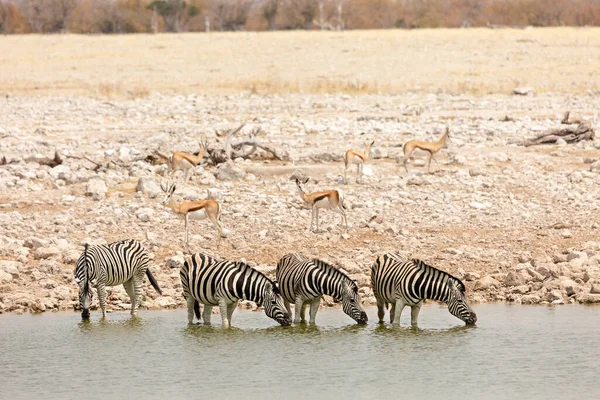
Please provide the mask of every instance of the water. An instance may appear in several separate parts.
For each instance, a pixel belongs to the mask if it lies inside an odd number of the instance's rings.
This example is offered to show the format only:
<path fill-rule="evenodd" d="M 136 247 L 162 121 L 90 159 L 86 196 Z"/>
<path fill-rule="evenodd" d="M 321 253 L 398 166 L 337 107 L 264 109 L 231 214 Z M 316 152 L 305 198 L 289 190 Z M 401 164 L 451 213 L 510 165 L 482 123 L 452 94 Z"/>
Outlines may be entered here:
<path fill-rule="evenodd" d="M 111 313 L 105 322 L 100 321 L 98 312 L 93 312 L 91 322 L 82 322 L 77 313 L 0 316 L 0 399 L 132 399 L 248 398 L 299 399 L 342 398 L 346 399 L 395 397 L 433 399 L 543 399 L 567 397 L 596 398 L 599 392 L 600 349 L 599 308 L 581 306 L 531 307 L 497 304 L 475 306 L 479 319 L 477 327 L 466 327 L 438 305 L 424 306 L 421 312 L 419 331 L 408 327 L 410 313 L 406 309 L 401 328 L 376 325 L 376 308 L 366 308 L 371 322 L 366 326 L 356 325 L 338 309 L 322 309 L 317 316 L 318 326 L 279 327 L 263 313 L 237 310 L 232 318 L 235 328 L 221 329 L 219 316 L 213 315 L 214 327 L 188 326 L 185 311 L 142 311 L 138 319 L 131 319 L 127 313 Z"/>

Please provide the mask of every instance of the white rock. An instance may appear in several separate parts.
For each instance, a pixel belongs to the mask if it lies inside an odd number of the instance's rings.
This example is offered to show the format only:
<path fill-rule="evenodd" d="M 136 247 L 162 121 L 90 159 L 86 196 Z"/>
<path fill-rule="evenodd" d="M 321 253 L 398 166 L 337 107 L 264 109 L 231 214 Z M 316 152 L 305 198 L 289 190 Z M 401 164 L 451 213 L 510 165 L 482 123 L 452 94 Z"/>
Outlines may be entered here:
<path fill-rule="evenodd" d="M 533 95 L 535 92 L 533 88 L 531 87 L 518 87 L 514 89 L 513 90 L 513 94 L 516 95 L 520 95 L 524 96 Z"/>
<path fill-rule="evenodd" d="M 578 171 L 574 171 L 569 177 L 570 182 L 574 183 L 578 183 L 582 181 L 583 179 L 582 173 Z"/>
<path fill-rule="evenodd" d="M 0 284 L 5 284 L 10 282 L 13 280 L 13 276 L 9 273 L 2 270 L 0 270 Z"/>
<path fill-rule="evenodd" d="M 153 220 L 154 218 L 154 210 L 150 208 L 141 208 L 137 210 L 135 214 L 138 219 L 143 222 L 148 222 Z"/>
<path fill-rule="evenodd" d="M 158 196 L 163 192 L 160 186 L 157 181 L 153 178 L 145 177 L 141 177 L 138 181 L 138 183 L 136 187 L 136 191 L 141 192 L 148 195 L 150 198 L 154 198 Z"/>
<path fill-rule="evenodd" d="M 95 200 L 100 200 L 106 197 L 108 190 L 106 183 L 101 178 L 95 178 L 88 181 L 86 188 L 85 195 L 90 196 Z"/>
<path fill-rule="evenodd" d="M 23 264 L 21 262 L 9 260 L 0 260 L 0 271 L 3 271 L 9 273 L 12 277 L 14 279 L 18 279 L 20 276 L 19 272 L 19 268 L 23 268 Z"/>
<path fill-rule="evenodd" d="M 170 268 L 180 268 L 184 266 L 185 258 L 181 255 L 177 255 L 170 257 L 166 262 L 166 266 Z"/>
<path fill-rule="evenodd" d="M 481 210 L 489 208 L 489 207 L 487 204 L 475 201 L 472 201 L 469 205 L 470 207 Z"/>

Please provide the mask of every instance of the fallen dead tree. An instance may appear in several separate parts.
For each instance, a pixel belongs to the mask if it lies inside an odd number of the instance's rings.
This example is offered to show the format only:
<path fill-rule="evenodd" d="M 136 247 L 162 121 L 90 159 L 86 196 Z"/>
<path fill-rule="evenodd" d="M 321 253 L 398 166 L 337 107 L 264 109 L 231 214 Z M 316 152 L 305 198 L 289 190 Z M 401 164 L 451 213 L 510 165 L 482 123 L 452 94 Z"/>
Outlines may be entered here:
<path fill-rule="evenodd" d="M 208 146 L 206 154 L 212 163 L 216 165 L 237 158 L 242 158 L 247 159 L 252 157 L 259 149 L 271 154 L 276 160 L 289 160 L 288 154 L 280 151 L 260 141 L 256 137 L 262 130 L 259 128 L 254 129 L 248 133 L 248 138 L 234 140 L 234 136 L 238 134 L 246 124 L 244 123 L 225 134 L 222 131 L 217 133 L 217 136 L 226 136 L 225 142 L 221 142 L 218 138 L 216 142 Z"/>
<path fill-rule="evenodd" d="M 583 122 L 576 126 L 569 126 L 562 128 L 550 130 L 535 138 L 524 141 L 524 146 L 528 146 L 546 144 L 551 144 L 555 143 L 560 139 L 561 139 L 568 143 L 573 143 L 585 140 L 593 140 L 595 137 L 595 133 L 590 122 Z"/>

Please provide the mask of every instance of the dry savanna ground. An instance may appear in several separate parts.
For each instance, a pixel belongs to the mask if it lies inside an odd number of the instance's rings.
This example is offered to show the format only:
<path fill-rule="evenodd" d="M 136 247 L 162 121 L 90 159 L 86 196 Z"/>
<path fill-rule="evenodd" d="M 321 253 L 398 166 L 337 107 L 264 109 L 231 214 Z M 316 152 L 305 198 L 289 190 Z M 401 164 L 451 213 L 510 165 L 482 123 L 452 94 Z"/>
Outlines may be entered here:
<path fill-rule="evenodd" d="M 321 94 L 341 92 L 353 94 L 377 93 L 400 94 L 410 91 L 425 93 L 447 92 L 457 94 L 508 94 L 516 86 L 534 86 L 538 92 L 581 94 L 600 89 L 600 78 L 596 70 L 600 62 L 600 28 L 560 28 L 509 30 L 482 29 L 396 30 L 377 31 L 178 34 L 113 36 L 35 35 L 2 37 L 0 41 L 0 92 L 27 95 L 73 94 L 98 97 L 127 96 L 133 98 L 146 96 L 152 93 L 207 94 L 249 93 L 267 94 L 296 92 Z"/>
<path fill-rule="evenodd" d="M 153 268 L 166 293 L 162 297 L 147 289 L 147 307 L 182 306 L 177 268 L 184 252 L 183 222 L 159 204 L 162 196 L 158 183 L 165 179 L 166 165 L 151 165 L 142 159 L 153 152 L 196 151 L 201 133 L 215 144 L 215 132 L 248 122 L 240 136 L 261 127 L 258 139 L 290 156 L 285 162 L 272 160 L 264 153 L 252 160 L 237 161 L 227 169 L 205 164 L 187 185 L 178 174 L 178 199 L 204 199 L 208 188 L 223 205 L 223 222 L 231 233 L 218 250 L 215 246 L 214 229 L 208 222 L 191 222 L 191 251 L 205 251 L 227 259 L 245 259 L 270 274 L 280 256 L 292 250 L 327 259 L 357 279 L 367 302 L 372 302 L 368 270 L 376 255 L 393 249 L 418 257 L 466 279 L 471 297 L 477 301 L 504 300 L 527 303 L 600 301 L 600 262 L 599 225 L 600 142 L 523 147 L 523 140 L 560 125 L 560 118 L 566 109 L 598 129 L 600 29 L 562 29 L 247 33 L 108 36 L 0 36 L 0 154 L 8 163 L 0 167 L 0 311 L 72 309 L 77 299 L 71 271 L 85 241 L 96 243 L 130 237 L 143 241 L 154 256 Z M 321 232 L 309 233 L 310 210 L 302 204 L 289 177 L 297 170 L 311 177 L 308 190 L 343 189 L 346 198 L 350 228 L 346 235 L 339 225 L 339 216 L 321 211 Z M 394 160 L 408 139 L 436 140 L 447 125 L 452 137 L 429 175 L 423 173 L 423 155 L 399 174 Z M 341 156 L 348 147 L 362 148 L 367 137 L 376 141 L 363 184 L 356 184 L 353 169 L 349 186 L 343 186 Z M 64 155 L 64 163 L 54 168 L 38 164 L 36 157 L 52 157 L 56 149 Z M 121 288 L 111 294 L 112 309 L 126 308 L 128 302 Z M 531 86 L 536 94 L 525 96 L 510 95 L 516 86 Z M 81 156 L 103 165 L 98 170 Z"/>

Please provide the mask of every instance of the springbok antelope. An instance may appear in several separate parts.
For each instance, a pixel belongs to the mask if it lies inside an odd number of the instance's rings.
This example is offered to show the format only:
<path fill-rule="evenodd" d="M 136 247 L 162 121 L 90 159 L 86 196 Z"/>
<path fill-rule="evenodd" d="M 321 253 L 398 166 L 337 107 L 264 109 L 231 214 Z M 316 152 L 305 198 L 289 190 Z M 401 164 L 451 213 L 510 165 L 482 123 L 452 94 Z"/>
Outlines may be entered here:
<path fill-rule="evenodd" d="M 217 229 L 218 238 L 217 241 L 217 248 L 220 244 L 221 237 L 226 237 L 223 233 L 223 227 L 220 221 L 221 213 L 221 206 L 217 201 L 213 200 L 190 201 L 177 204 L 174 199 L 174 194 L 176 187 L 174 183 L 168 183 L 167 185 L 161 184 L 162 190 L 167 194 L 163 201 L 163 205 L 167 204 L 177 214 L 184 218 L 185 222 L 185 238 L 186 246 L 189 246 L 188 223 L 189 219 L 202 220 L 208 218 L 214 224 Z"/>
<path fill-rule="evenodd" d="M 345 210 L 343 202 L 343 195 L 341 191 L 337 190 L 330 190 L 321 192 L 305 193 L 301 185 L 306 183 L 310 180 L 307 177 L 302 183 L 297 177 L 295 181 L 301 197 L 304 202 L 312 207 L 311 223 L 310 228 L 312 232 L 313 222 L 316 215 L 316 230 L 318 233 L 318 209 L 321 208 L 334 210 L 342 216 L 342 221 L 345 225 L 346 231 L 348 228 Z"/>
<path fill-rule="evenodd" d="M 183 152 L 176 152 L 167 157 L 167 163 L 172 172 L 170 174 L 173 179 L 175 173 L 179 168 L 185 171 L 184 183 L 187 183 L 189 171 L 192 170 L 193 177 L 195 174 L 195 169 L 202 159 L 206 150 L 207 144 L 207 140 L 204 135 L 202 140 L 198 142 L 200 147 L 199 151 L 196 155 Z"/>
<path fill-rule="evenodd" d="M 430 165 L 434 155 L 436 153 L 441 149 L 447 147 L 446 141 L 449 136 L 449 129 L 447 126 L 444 133 L 437 142 L 429 142 L 412 140 L 404 144 L 403 151 L 404 156 L 402 160 L 402 164 L 408 173 L 408 170 L 406 164 L 410 158 L 415 149 L 420 149 L 429 153 L 429 156 L 427 164 L 427 172 L 430 173 Z M 397 160 L 398 164 L 400 163 L 399 157 Z M 437 160 L 433 159 L 436 163 L 437 165 Z M 400 166 L 399 164 L 398 169 L 399 173 Z"/>
<path fill-rule="evenodd" d="M 364 163 L 366 163 L 369 157 L 370 150 L 375 142 L 373 141 L 365 141 L 365 151 L 361 152 L 353 149 L 347 150 L 344 155 L 344 162 L 345 166 L 344 173 L 344 184 L 347 184 L 347 171 L 351 163 L 357 165 L 357 177 L 356 179 L 357 183 L 360 183 L 360 176 L 362 176 L 363 169 Z"/>

